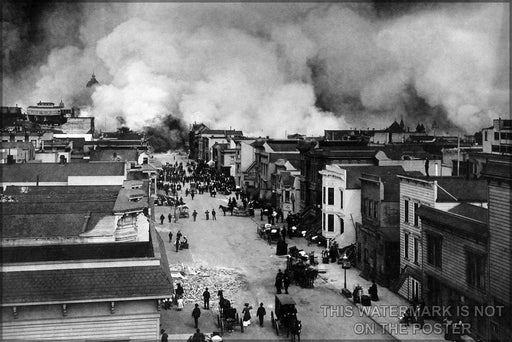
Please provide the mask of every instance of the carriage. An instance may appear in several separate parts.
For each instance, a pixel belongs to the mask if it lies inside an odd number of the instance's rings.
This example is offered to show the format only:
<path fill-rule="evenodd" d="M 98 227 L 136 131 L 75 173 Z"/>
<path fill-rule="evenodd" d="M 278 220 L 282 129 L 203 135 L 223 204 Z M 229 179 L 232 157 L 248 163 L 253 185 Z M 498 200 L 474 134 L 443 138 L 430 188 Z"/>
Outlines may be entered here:
<path fill-rule="evenodd" d="M 182 205 L 178 207 L 179 213 L 179 218 L 189 218 L 189 207 L 185 205 Z"/>
<path fill-rule="evenodd" d="M 274 242 L 276 243 L 280 241 L 281 239 L 281 234 L 280 236 L 279 228 L 270 224 L 262 224 L 257 226 L 257 233 L 260 238 L 267 240 L 268 243 L 271 244 Z"/>
<path fill-rule="evenodd" d="M 271 321 L 273 329 L 275 329 L 277 336 L 281 330 L 286 329 L 287 333 L 287 338 L 291 333 L 292 337 L 292 340 L 295 340 L 295 336 L 297 336 L 300 342 L 301 321 L 297 320 L 297 316 L 296 303 L 290 295 L 286 294 L 275 294 L 275 314 L 273 310 L 271 313 Z"/>
<path fill-rule="evenodd" d="M 235 326 L 239 326 L 242 333 L 244 332 L 244 328 L 242 318 L 240 318 L 236 309 L 231 306 L 231 302 L 224 298 L 222 289 L 218 291 L 219 301 L 219 312 L 217 316 L 217 324 L 222 335 L 225 332 L 232 332 Z"/>
<path fill-rule="evenodd" d="M 314 281 L 318 275 L 318 269 L 311 266 L 316 264 L 314 253 L 313 251 L 309 254 L 301 250 L 299 250 L 295 247 L 291 247 L 289 250 L 289 256 L 287 262 L 287 268 L 286 268 L 289 273 L 291 279 L 295 284 L 300 286 L 303 288 L 314 288 Z"/>
<path fill-rule="evenodd" d="M 242 207 L 234 207 L 232 213 L 235 216 L 250 216 L 250 214 L 249 209 L 245 209 Z"/>

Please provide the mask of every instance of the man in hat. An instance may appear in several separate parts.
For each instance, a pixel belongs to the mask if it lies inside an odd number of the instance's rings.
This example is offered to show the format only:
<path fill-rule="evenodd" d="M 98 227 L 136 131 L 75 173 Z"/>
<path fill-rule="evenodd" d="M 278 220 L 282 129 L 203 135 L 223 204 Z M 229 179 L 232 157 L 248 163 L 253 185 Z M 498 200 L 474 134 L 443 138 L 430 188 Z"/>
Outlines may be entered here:
<path fill-rule="evenodd" d="M 201 314 L 201 312 L 199 308 L 199 303 L 198 305 L 196 302 L 195 307 L 192 312 L 192 316 L 194 319 L 195 327 L 197 330 L 198 326 L 198 320 Z"/>
<path fill-rule="evenodd" d="M 263 322 L 265 314 L 266 316 L 266 311 L 263 305 L 263 303 L 260 303 L 260 305 L 257 311 L 257 315 L 259 319 L 260 327 L 263 327 Z"/>
<path fill-rule="evenodd" d="M 203 293 L 204 307 L 204 309 L 209 310 L 209 307 L 210 293 L 208 290 L 208 288 L 207 287 Z"/>

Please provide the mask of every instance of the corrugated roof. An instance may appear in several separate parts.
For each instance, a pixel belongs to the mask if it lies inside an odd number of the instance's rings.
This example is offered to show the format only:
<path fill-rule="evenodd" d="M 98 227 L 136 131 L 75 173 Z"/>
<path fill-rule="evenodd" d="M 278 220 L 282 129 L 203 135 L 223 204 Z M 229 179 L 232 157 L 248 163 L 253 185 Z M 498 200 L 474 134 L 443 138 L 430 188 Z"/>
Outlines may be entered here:
<path fill-rule="evenodd" d="M 123 298 L 162 298 L 169 297 L 171 291 L 171 284 L 160 266 L 139 266 L 135 267 L 101 268 L 91 268 L 21 272 L 2 272 L 2 304 L 58 302 Z"/>
<path fill-rule="evenodd" d="M 35 182 L 39 176 L 39 182 L 67 182 L 69 176 L 124 176 L 125 162 L 91 162 L 89 163 L 69 163 L 65 164 L 55 163 L 42 163 L 4 164 L 0 164 L 0 172 L 3 182 Z"/>

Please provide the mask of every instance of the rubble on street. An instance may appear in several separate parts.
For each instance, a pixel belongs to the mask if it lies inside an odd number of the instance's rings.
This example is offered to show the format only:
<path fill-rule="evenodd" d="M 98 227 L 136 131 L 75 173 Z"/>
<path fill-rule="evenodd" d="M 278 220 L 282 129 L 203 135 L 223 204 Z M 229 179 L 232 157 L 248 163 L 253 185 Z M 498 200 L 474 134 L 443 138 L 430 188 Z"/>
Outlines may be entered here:
<path fill-rule="evenodd" d="M 184 289 L 184 303 L 203 303 L 203 292 L 207 286 L 211 295 L 210 302 L 210 308 L 217 308 L 219 299 L 217 295 L 217 290 L 223 290 L 224 296 L 228 299 L 237 298 L 244 286 L 245 282 L 245 278 L 241 273 L 234 269 L 219 267 L 207 267 L 203 265 L 192 265 L 175 264 L 170 266 L 171 274 L 181 274 L 174 279 L 174 283 L 181 283 Z"/>

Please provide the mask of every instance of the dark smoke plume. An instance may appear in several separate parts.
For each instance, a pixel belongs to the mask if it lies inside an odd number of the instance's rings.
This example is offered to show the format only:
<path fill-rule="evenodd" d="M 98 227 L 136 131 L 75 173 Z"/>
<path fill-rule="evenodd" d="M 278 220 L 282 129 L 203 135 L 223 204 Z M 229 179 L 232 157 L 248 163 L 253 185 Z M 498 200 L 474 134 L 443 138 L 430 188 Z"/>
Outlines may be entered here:
<path fill-rule="evenodd" d="M 166 152 L 170 150 L 177 150 L 185 148 L 188 140 L 187 126 L 179 119 L 169 114 L 163 117 L 159 117 L 156 121 L 154 125 L 145 128 L 146 137 L 153 148 L 155 152 Z"/>

